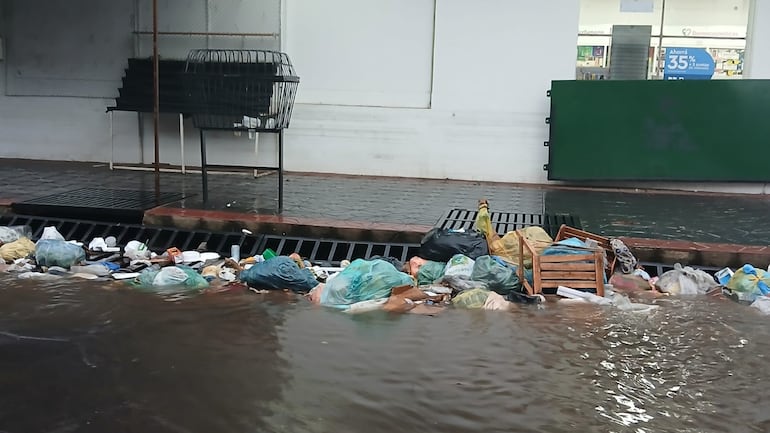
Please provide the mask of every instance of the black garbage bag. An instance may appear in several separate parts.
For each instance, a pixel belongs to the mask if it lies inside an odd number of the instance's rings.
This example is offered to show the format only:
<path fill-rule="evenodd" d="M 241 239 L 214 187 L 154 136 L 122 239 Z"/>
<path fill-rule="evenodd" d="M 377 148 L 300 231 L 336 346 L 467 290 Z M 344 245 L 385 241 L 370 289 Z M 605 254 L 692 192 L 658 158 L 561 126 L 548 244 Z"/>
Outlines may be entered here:
<path fill-rule="evenodd" d="M 522 292 L 514 291 L 509 291 L 505 299 L 513 303 L 530 304 L 539 304 L 545 302 L 545 298 L 541 295 L 530 295 Z"/>
<path fill-rule="evenodd" d="M 404 263 L 402 262 L 398 259 L 394 257 L 384 257 L 382 256 L 376 255 L 371 257 L 370 256 L 369 260 L 382 260 L 387 262 L 391 264 L 397 269 L 401 272 L 404 268 Z"/>
<path fill-rule="evenodd" d="M 427 233 L 423 238 L 421 242 L 420 257 L 428 260 L 440 262 L 448 262 L 455 254 L 462 254 L 474 260 L 479 257 L 489 254 L 487 242 L 484 236 L 480 233 L 475 231 L 465 232 L 461 232 L 453 231 L 448 229 L 434 228 Z"/>

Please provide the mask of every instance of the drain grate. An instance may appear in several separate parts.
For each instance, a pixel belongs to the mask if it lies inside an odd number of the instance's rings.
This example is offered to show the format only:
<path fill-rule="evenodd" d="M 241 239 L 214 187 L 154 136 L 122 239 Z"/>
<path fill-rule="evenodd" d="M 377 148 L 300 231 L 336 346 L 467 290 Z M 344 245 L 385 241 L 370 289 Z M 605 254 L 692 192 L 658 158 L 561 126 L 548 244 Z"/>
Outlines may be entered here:
<path fill-rule="evenodd" d="M 358 258 L 363 258 L 367 259 L 375 256 L 392 257 L 404 262 L 419 253 L 420 245 L 408 243 L 386 243 L 306 238 L 296 237 L 285 237 L 266 235 L 258 250 L 263 251 L 268 247 L 280 255 L 288 255 L 295 252 L 312 262 L 326 266 L 338 266 L 342 260 L 352 260 Z"/>
<path fill-rule="evenodd" d="M 30 199 L 22 202 L 15 203 L 11 206 L 15 213 L 22 214 L 44 216 L 60 216 L 66 218 L 80 218 L 104 221 L 141 222 L 145 210 L 164 204 L 183 199 L 185 195 L 175 192 L 168 192 L 157 194 L 153 191 L 95 188 L 82 188 Z"/>
<path fill-rule="evenodd" d="M 190 231 L 167 227 L 146 226 L 139 224 L 112 223 L 10 214 L 12 215 L 0 215 L 0 226 L 27 225 L 31 227 L 33 240 L 38 239 L 46 226 L 54 226 L 67 239 L 87 243 L 95 237 L 116 236 L 117 246 L 123 246 L 131 240 L 139 240 L 147 243 L 151 250 L 160 252 L 171 246 L 184 250 L 196 249 L 201 242 L 206 242 L 208 251 L 216 252 L 223 256 L 229 256 L 231 245 L 240 244 L 241 258 L 260 254 L 268 247 L 280 255 L 288 255 L 295 252 L 314 263 L 326 266 L 338 266 L 341 261 L 359 258 L 367 259 L 376 256 L 393 257 L 403 262 L 419 254 L 420 245 L 409 243 L 386 243 L 293 237 L 267 235 L 245 235 L 239 232 Z M 642 266 L 653 275 L 660 275 L 664 272 L 673 269 L 672 265 L 642 261 Z M 693 265 L 689 265 L 711 273 L 717 272 L 720 268 Z"/>
<path fill-rule="evenodd" d="M 23 215 L 2 215 L 0 219 L 0 225 L 29 225 L 32 230 L 32 239 L 37 240 L 46 226 L 54 226 L 67 240 L 75 240 L 86 244 L 95 237 L 115 236 L 117 246 L 123 246 L 131 240 L 138 240 L 147 244 L 152 251 L 160 252 L 170 247 L 174 246 L 182 250 L 189 250 L 196 249 L 202 242 L 206 242 L 208 251 L 216 252 L 224 256 L 229 256 L 231 245 L 237 244 L 241 246 L 241 253 L 243 257 L 262 253 L 263 235 L 248 235 L 238 232 L 221 232 L 181 230 L 171 227 L 163 227 L 147 226 L 139 224 L 109 223 L 98 221 L 87 221 L 62 218 L 51 218 Z"/>
<path fill-rule="evenodd" d="M 554 237 L 563 223 L 571 227 L 582 229 L 582 225 L 579 217 L 569 214 L 538 214 L 503 212 L 490 212 L 490 217 L 493 227 L 498 234 L 502 235 L 508 232 L 530 226 L 540 226 L 553 237 Z M 459 229 L 472 230 L 479 210 L 460 209 L 456 208 L 450 210 L 441 217 L 435 226 L 446 229 Z"/>

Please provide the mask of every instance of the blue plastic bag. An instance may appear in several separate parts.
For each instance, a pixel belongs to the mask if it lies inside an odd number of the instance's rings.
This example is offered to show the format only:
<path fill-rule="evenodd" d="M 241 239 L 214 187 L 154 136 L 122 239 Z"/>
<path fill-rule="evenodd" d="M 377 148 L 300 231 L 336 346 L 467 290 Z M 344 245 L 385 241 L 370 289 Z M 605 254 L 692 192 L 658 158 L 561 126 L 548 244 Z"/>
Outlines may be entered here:
<path fill-rule="evenodd" d="M 83 248 L 74 244 L 59 240 L 39 240 L 36 245 L 35 252 L 35 257 L 38 265 L 46 267 L 59 266 L 59 267 L 68 268 L 85 260 L 85 252 Z"/>
<path fill-rule="evenodd" d="M 250 268 L 241 272 L 240 277 L 241 281 L 254 288 L 261 289 L 288 289 L 297 292 L 308 292 L 319 284 L 308 268 L 300 269 L 294 260 L 286 256 L 278 256 L 257 264 Z"/>
<path fill-rule="evenodd" d="M 414 285 L 414 281 L 411 276 L 399 271 L 391 264 L 382 260 L 375 260 L 369 261 L 357 259 L 344 269 L 326 284 L 321 294 L 320 303 L 327 306 L 344 307 L 358 302 L 385 298 L 389 297 L 393 288 L 409 285 Z"/>

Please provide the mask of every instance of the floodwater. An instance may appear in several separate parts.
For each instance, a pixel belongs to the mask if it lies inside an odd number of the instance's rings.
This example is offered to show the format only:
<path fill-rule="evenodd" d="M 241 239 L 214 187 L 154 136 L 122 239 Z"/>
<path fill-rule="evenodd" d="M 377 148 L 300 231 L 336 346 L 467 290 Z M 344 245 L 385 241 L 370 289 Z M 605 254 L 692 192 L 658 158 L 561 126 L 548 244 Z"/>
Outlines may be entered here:
<path fill-rule="evenodd" d="M 589 306 L 522 307 L 511 313 L 449 310 L 436 317 L 371 313 L 355 316 L 319 308 L 285 294 L 224 294 L 169 298 L 126 290 L 107 290 L 102 282 L 41 283 L 0 276 L 0 432 L 367 432 L 758 432 L 770 430 L 767 357 L 770 353 L 770 322 L 751 308 L 710 298 L 659 301 L 661 308 L 650 314 L 626 313 Z"/>

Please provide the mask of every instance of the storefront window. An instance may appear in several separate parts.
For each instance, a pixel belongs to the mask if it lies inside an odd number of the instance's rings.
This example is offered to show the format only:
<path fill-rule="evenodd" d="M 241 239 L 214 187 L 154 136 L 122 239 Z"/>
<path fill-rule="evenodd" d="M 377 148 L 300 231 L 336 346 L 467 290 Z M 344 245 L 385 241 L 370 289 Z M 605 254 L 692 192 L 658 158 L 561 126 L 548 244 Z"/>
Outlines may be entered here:
<path fill-rule="evenodd" d="M 746 45 L 747 26 L 751 0 L 581 0 L 576 63 L 576 79 L 612 79 L 610 72 L 614 51 L 618 54 L 615 59 L 621 59 L 622 45 L 613 44 L 613 27 L 650 27 L 649 53 L 646 68 L 646 79 L 742 79 Z"/>

